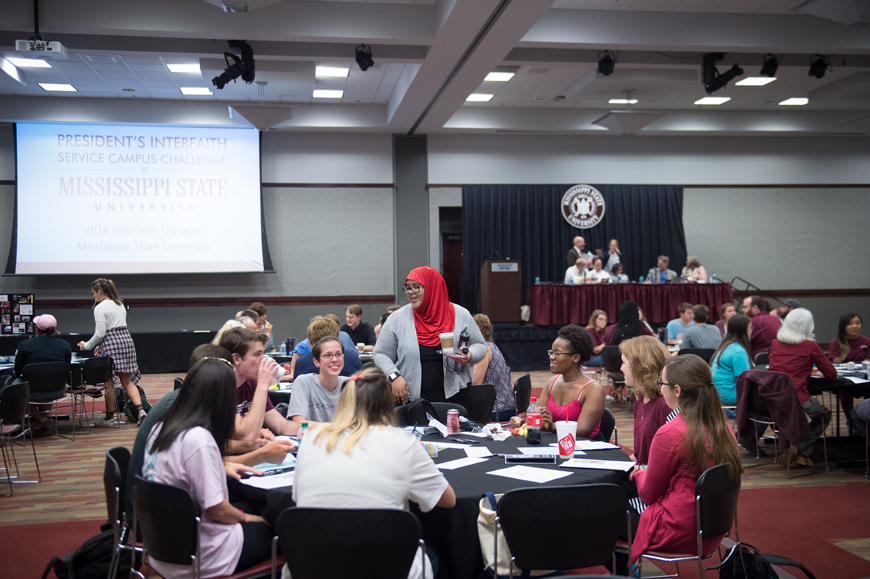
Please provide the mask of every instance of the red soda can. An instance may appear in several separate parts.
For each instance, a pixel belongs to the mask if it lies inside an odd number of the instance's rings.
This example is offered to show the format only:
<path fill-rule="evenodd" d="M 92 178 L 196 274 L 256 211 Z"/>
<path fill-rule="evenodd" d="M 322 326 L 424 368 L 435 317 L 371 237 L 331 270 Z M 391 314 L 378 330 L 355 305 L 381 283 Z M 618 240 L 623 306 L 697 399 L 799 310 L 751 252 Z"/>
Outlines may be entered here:
<path fill-rule="evenodd" d="M 289 374 L 291 369 L 291 365 L 289 364 L 284 364 L 283 366 L 287 373 Z"/>
<path fill-rule="evenodd" d="M 460 423 L 459 414 L 458 410 L 454 409 L 449 409 L 447 416 L 447 426 L 448 434 L 460 434 Z"/>

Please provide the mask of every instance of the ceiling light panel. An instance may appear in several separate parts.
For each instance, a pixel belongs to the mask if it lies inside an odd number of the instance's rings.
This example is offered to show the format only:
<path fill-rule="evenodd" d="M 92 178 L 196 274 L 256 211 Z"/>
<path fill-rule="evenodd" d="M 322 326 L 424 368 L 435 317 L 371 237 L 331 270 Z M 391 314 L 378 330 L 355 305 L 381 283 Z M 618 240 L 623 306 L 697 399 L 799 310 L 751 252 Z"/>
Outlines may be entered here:
<path fill-rule="evenodd" d="M 349 73 L 349 68 L 319 66 L 316 67 L 315 75 L 318 77 L 347 77 Z"/>
<path fill-rule="evenodd" d="M 336 90 L 315 89 L 313 92 L 313 98 L 338 99 L 342 99 L 344 91 L 340 90 Z"/>
<path fill-rule="evenodd" d="M 190 96 L 209 96 L 213 94 L 209 88 L 205 87 L 180 87 L 180 91 L 185 95 Z"/>
<path fill-rule="evenodd" d="M 615 98 L 609 100 L 607 104 L 637 104 L 639 101 L 635 99 Z"/>
<path fill-rule="evenodd" d="M 781 106 L 803 106 L 808 104 L 809 100 L 808 98 L 793 97 L 777 103 Z"/>
<path fill-rule="evenodd" d="M 485 82 L 507 82 L 511 80 L 515 75 L 515 73 L 509 72 L 490 72 L 484 79 Z"/>
<path fill-rule="evenodd" d="M 726 103 L 732 99 L 729 97 L 705 97 L 695 101 L 693 104 L 703 106 L 720 105 Z"/>
<path fill-rule="evenodd" d="M 488 102 L 492 99 L 494 95 L 490 94 L 476 93 L 472 93 L 467 97 L 466 102 Z"/>
<path fill-rule="evenodd" d="M 775 77 L 747 77 L 735 83 L 735 86 L 764 86 L 778 79 Z"/>
<path fill-rule="evenodd" d="M 168 64 L 166 65 L 170 72 L 177 73 L 200 73 L 201 71 L 199 63 L 183 64 Z"/>
<path fill-rule="evenodd" d="M 6 59 L 17 67 L 22 68 L 52 68 L 50 64 L 44 60 L 37 59 L 19 58 L 9 57 Z"/>
<path fill-rule="evenodd" d="M 56 92 L 78 92 L 73 86 L 69 84 L 49 83 L 39 83 L 39 86 L 43 88 L 45 91 Z"/>

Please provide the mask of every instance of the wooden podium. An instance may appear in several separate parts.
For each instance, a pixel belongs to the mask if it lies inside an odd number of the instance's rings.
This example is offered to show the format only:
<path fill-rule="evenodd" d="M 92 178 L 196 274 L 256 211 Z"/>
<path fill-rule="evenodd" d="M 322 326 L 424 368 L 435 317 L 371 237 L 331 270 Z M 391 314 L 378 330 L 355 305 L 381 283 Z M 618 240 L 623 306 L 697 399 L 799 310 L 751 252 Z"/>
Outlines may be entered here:
<path fill-rule="evenodd" d="M 488 316 L 493 323 L 502 322 L 519 322 L 521 318 L 521 269 L 519 260 L 486 260 L 482 266 L 480 276 L 481 300 L 481 311 Z"/>

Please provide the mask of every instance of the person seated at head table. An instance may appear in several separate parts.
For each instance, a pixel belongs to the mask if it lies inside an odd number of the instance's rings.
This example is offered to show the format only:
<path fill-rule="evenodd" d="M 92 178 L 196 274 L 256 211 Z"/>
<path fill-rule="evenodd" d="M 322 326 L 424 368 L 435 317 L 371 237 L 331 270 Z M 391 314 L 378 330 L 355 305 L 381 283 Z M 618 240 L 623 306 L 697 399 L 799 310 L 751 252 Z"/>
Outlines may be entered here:
<path fill-rule="evenodd" d="M 677 278 L 677 274 L 675 271 L 668 269 L 669 259 L 668 255 L 659 255 L 657 259 L 657 265 L 649 270 L 647 276 L 646 283 L 665 283 L 673 281 Z"/>
<path fill-rule="evenodd" d="M 436 507 L 452 508 L 457 501 L 453 489 L 414 436 L 398 428 L 394 410 L 395 403 L 390 384 L 379 367 L 371 367 L 359 371 L 350 378 L 341 392 L 332 422 L 316 426 L 308 433 L 297 456 L 292 497 L 298 507 L 317 508 L 383 508 L 408 510 L 408 501 L 413 500 L 424 513 Z M 422 574 L 422 557 L 416 555 L 409 577 L 415 579 Z M 433 577 L 432 569 L 427 559 L 426 577 Z"/>
<path fill-rule="evenodd" d="M 639 464 L 647 464 L 651 444 L 657 430 L 670 419 L 673 411 L 660 394 L 657 382 L 670 355 L 667 349 L 658 339 L 651 336 L 639 336 L 622 342 L 619 346 L 622 360 L 621 370 L 624 374 L 625 384 L 634 388 L 636 400 L 634 412 L 634 453 L 631 458 Z"/>
<path fill-rule="evenodd" d="M 21 382 L 23 369 L 29 364 L 55 362 L 63 362 L 70 363 L 72 354 L 71 346 L 56 333 L 57 321 L 52 314 L 44 314 L 32 318 L 36 335 L 19 343 L 15 355 L 13 370 L 14 382 Z M 40 437 L 56 429 L 56 419 L 49 420 L 47 415 L 42 409 L 43 405 L 28 404 L 28 412 L 31 421 L 39 425 L 31 430 L 33 437 Z"/>
<path fill-rule="evenodd" d="M 727 334 L 715 351 L 710 361 L 711 371 L 720 397 L 721 405 L 735 405 L 737 400 L 736 387 L 737 379 L 741 373 L 752 368 L 752 363 L 749 356 L 750 348 L 750 336 L 752 332 L 752 324 L 749 318 L 741 314 L 734 314 L 728 321 Z"/>
<path fill-rule="evenodd" d="M 677 343 L 682 341 L 685 331 L 690 327 L 695 326 L 693 305 L 683 301 L 678 307 L 678 311 L 679 317 L 675 319 L 671 320 L 667 323 L 668 339 L 669 344 Z"/>
<path fill-rule="evenodd" d="M 291 361 L 291 366 L 290 373 L 295 374 L 295 365 L 300 357 L 310 353 L 312 349 L 312 345 L 306 336 L 305 339 L 297 343 L 293 350 Z M 333 333 L 338 336 L 344 346 L 346 351 L 356 350 L 356 345 L 348 334 L 339 330 L 337 334 Z M 334 314 L 327 314 L 323 316 L 315 316 L 310 320 L 309 324 L 318 319 L 325 318 L 335 322 L 340 329 L 340 319 Z"/>
<path fill-rule="evenodd" d="M 592 269 L 584 270 L 581 274 L 579 283 L 610 283 L 611 277 L 609 273 L 603 270 L 602 265 L 602 259 L 599 257 L 595 257 L 592 262 Z"/>
<path fill-rule="evenodd" d="M 611 283 L 629 283 L 629 278 L 624 272 L 624 268 L 621 263 L 617 263 L 612 266 L 611 273 Z"/>
<path fill-rule="evenodd" d="M 607 314 L 603 310 L 597 309 L 591 313 L 587 326 L 585 328 L 593 342 L 593 349 L 592 356 L 586 366 L 597 367 L 603 367 L 603 360 L 601 357 L 601 352 L 606 345 L 605 334 L 607 328 L 608 318 Z"/>
<path fill-rule="evenodd" d="M 487 345 L 487 354 L 482 360 L 474 365 L 473 372 L 473 384 L 491 384 L 495 387 L 496 399 L 493 408 L 492 421 L 501 422 L 506 421 L 516 414 L 516 403 L 510 376 L 510 370 L 506 363 L 502 354 L 493 340 L 493 330 L 491 322 L 487 315 L 480 313 L 473 317 Z"/>
<path fill-rule="evenodd" d="M 575 263 L 575 264 L 566 269 L 564 281 L 565 284 L 579 284 L 587 269 L 589 264 L 584 258 L 578 258 Z"/>
<path fill-rule="evenodd" d="M 695 489 L 698 478 L 707 468 L 726 463 L 730 479 L 738 478 L 743 471 L 739 457 L 737 444 L 720 408 L 719 397 L 706 362 L 694 355 L 684 355 L 668 359 L 659 382 L 661 393 L 670 408 L 680 410 L 677 417 L 660 427 L 653 438 L 646 467 L 635 466 L 630 478 L 637 484 L 638 496 L 647 507 L 638 519 L 632 516 L 632 526 L 637 520 L 637 529 L 632 533 L 633 539 L 631 552 L 635 560 L 641 553 L 651 550 L 663 550 L 675 552 L 695 552 L 697 548 Z M 703 537 L 702 552 L 706 555 L 711 554 L 721 542 L 722 537 Z"/>
<path fill-rule="evenodd" d="M 605 407 L 605 396 L 603 388 L 597 381 L 591 379 L 582 372 L 582 366 L 591 358 L 593 347 L 592 340 L 584 328 L 572 324 L 561 327 L 549 353 L 550 372 L 555 375 L 544 387 L 538 401 L 541 411 L 541 429 L 556 432 L 555 421 L 577 421 L 576 437 L 603 440 L 600 430 L 600 423 Z"/>
<path fill-rule="evenodd" d="M 807 379 L 811 376 L 822 376 L 828 380 L 837 380 L 838 374 L 832 363 L 813 339 L 814 323 L 812 313 L 804 308 L 798 308 L 789 313 L 771 344 L 769 355 L 769 369 L 789 375 L 793 381 L 802 407 L 807 414 L 820 414 L 822 421 L 815 417 L 810 425 L 810 438 L 792 447 L 790 453 L 783 453 L 782 458 L 791 460 L 798 467 L 812 466 L 811 454 L 814 447 L 824 429 L 830 421 L 831 411 L 809 395 Z M 752 320 L 754 333 L 756 316 Z M 762 318 L 774 318 L 762 314 Z"/>
<path fill-rule="evenodd" d="M 307 330 L 307 339 L 310 344 L 315 344 L 325 336 L 339 336 L 338 325 L 327 316 L 313 320 Z M 341 372 L 341 376 L 348 377 L 363 366 L 355 346 L 349 349 L 343 340 L 338 339 L 345 346 L 344 353 L 344 367 Z M 315 363 L 313 352 L 299 357 L 296 361 L 293 372 L 293 382 L 299 377 L 306 374 L 318 374 L 319 368 Z"/>
<path fill-rule="evenodd" d="M 742 307 L 742 313 L 752 319 L 753 329 L 751 339 L 751 345 L 750 358 L 754 360 L 756 355 L 769 349 L 772 341 L 776 336 L 778 331 L 782 325 L 782 321 L 776 316 L 769 315 L 770 309 L 770 304 L 759 296 L 749 296 L 744 299 Z"/>
<path fill-rule="evenodd" d="M 685 281 L 690 282 L 707 281 L 707 273 L 705 268 L 700 263 L 699 259 L 695 256 L 687 256 L 686 265 L 682 270 L 682 276 L 685 276 Z"/>
<path fill-rule="evenodd" d="M 835 363 L 846 363 L 851 362 L 860 363 L 870 358 L 870 338 L 861 335 L 862 325 L 862 318 L 858 313 L 850 312 L 841 316 L 838 325 L 837 335 L 829 344 L 828 356 Z M 868 388 L 866 384 L 857 385 L 847 388 L 841 387 L 837 392 L 838 398 L 846 416 L 851 417 L 853 398 L 861 396 L 868 397 Z M 850 420 L 850 427 L 858 426 L 855 421 Z"/>
<path fill-rule="evenodd" d="M 278 366 L 272 358 L 263 355 L 267 339 L 265 335 L 246 328 L 231 328 L 225 332 L 221 339 L 220 346 L 230 351 L 235 369 L 237 390 L 237 413 L 233 438 L 242 441 L 246 441 L 254 449 L 265 425 L 271 433 L 278 435 L 296 435 L 299 430 L 299 425 L 285 419 L 274 407 L 268 396 L 269 387 L 277 382 L 275 376 Z"/>
<path fill-rule="evenodd" d="M 685 330 L 681 347 L 686 348 L 716 349 L 723 340 L 717 328 L 707 324 L 709 312 L 707 305 L 700 304 L 692 307 L 694 325 Z"/>
<path fill-rule="evenodd" d="M 274 439 L 270 432 L 261 432 L 254 443 L 248 443 L 232 439 L 228 440 L 224 462 L 226 475 L 237 480 L 244 474 L 261 474 L 263 473 L 250 467 L 266 462 L 277 464 L 283 463 L 287 453 L 295 450 L 295 446 L 288 441 Z M 146 445 L 151 430 L 174 404 L 185 384 L 181 387 L 166 394 L 154 405 L 140 426 L 133 444 L 126 481 L 125 508 L 128 520 L 132 520 L 132 492 L 135 475 L 141 475 Z M 189 360 L 189 367 L 193 368 L 202 359 L 222 359 L 232 365 L 232 355 L 227 349 L 211 344 L 203 344 L 194 349 Z"/>
<path fill-rule="evenodd" d="M 306 422 L 311 425 L 323 422 L 331 422 L 342 387 L 348 378 L 342 375 L 345 359 L 345 348 L 337 336 L 329 335 L 319 339 L 312 350 L 313 362 L 318 369 L 318 374 L 304 374 L 297 377 L 294 381 L 293 393 L 288 406 L 287 417 L 295 423 L 301 425 Z"/>
<path fill-rule="evenodd" d="M 727 333 L 727 321 L 738 312 L 737 311 L 733 303 L 725 303 L 720 306 L 719 311 L 719 315 L 720 319 L 714 324 L 719 330 L 722 337 L 724 338 Z"/>
<path fill-rule="evenodd" d="M 466 387 L 473 379 L 472 365 L 486 356 L 486 342 L 468 310 L 449 301 L 444 277 L 431 267 L 423 266 L 411 270 L 404 280 L 404 291 L 410 303 L 392 314 L 383 327 L 374 351 L 373 362 L 384 371 L 390 381 L 396 403 L 401 404 L 420 397 L 430 401 L 458 403 L 467 407 Z M 443 356 L 440 334 L 453 334 L 454 357 Z M 459 350 L 458 344 L 463 332 L 468 335 L 469 342 L 466 348 Z"/>
<path fill-rule="evenodd" d="M 226 576 L 249 568 L 270 557 L 272 531 L 261 516 L 243 510 L 246 506 L 229 503 L 223 458 L 226 451 L 226 444 L 234 430 L 236 390 L 233 365 L 223 359 L 205 358 L 192 367 L 175 402 L 153 428 L 148 438 L 142 468 L 142 475 L 145 480 L 181 487 L 193 494 L 202 511 L 198 564 L 204 577 Z M 163 577 L 186 577 L 191 575 L 191 566 L 160 561 L 152 555 L 148 563 Z"/>
<path fill-rule="evenodd" d="M 362 314 L 362 309 L 359 305 L 355 304 L 348 307 L 345 314 L 346 323 L 341 325 L 340 330 L 346 332 L 355 344 L 364 343 L 364 351 L 373 351 L 376 340 L 374 329 L 370 324 L 361 320 Z"/>
<path fill-rule="evenodd" d="M 255 330 L 267 336 L 268 340 L 266 348 L 266 352 L 274 352 L 276 351 L 273 333 L 272 332 L 273 328 L 272 324 L 267 321 L 267 307 L 261 302 L 253 302 L 249 308 L 253 312 L 258 315 L 255 319 L 257 326 Z"/>

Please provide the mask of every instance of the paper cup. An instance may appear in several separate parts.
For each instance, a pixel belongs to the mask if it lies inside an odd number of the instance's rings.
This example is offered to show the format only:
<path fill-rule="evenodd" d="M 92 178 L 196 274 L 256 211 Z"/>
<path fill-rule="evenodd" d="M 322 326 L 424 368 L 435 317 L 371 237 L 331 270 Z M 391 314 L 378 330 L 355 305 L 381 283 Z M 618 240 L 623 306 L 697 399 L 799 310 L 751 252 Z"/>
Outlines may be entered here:
<path fill-rule="evenodd" d="M 454 333 L 443 333 L 439 334 L 440 341 L 442 350 L 447 353 L 452 353 L 454 346 Z"/>
<path fill-rule="evenodd" d="M 357 343 L 356 346 L 358 352 L 361 353 L 364 351 L 365 343 L 361 342 L 359 343 Z"/>
<path fill-rule="evenodd" d="M 557 442 L 557 446 L 559 450 L 559 456 L 562 458 L 571 458 L 574 456 L 575 444 L 575 440 L 577 425 L 577 421 L 556 421 Z"/>

